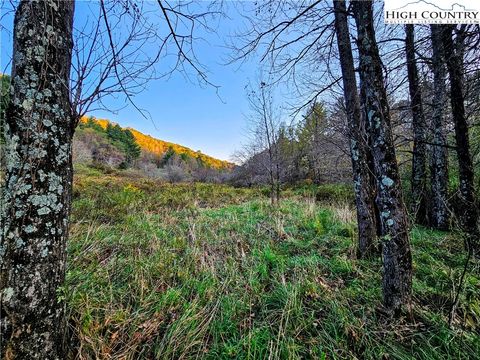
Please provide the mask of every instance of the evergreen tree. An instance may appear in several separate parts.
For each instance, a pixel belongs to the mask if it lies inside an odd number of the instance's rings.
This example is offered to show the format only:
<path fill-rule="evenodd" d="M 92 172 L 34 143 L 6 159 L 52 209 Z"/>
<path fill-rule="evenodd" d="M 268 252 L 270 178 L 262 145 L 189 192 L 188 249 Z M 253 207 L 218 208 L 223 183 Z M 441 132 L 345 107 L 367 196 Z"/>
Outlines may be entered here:
<path fill-rule="evenodd" d="M 163 157 L 161 162 L 162 166 L 163 166 L 167 165 L 172 157 L 176 154 L 171 145 L 165 153 Z"/>
<path fill-rule="evenodd" d="M 105 133 L 105 131 L 99 123 L 95 121 L 95 119 L 91 116 L 90 116 L 87 121 L 87 122 L 82 124 L 84 125 L 80 127 L 86 128 L 90 128 L 100 133 Z"/>
<path fill-rule="evenodd" d="M 122 138 L 123 147 L 126 157 L 126 162 L 128 166 L 131 166 L 133 162 L 134 161 L 139 158 L 140 154 L 141 154 L 141 150 L 140 146 L 136 143 L 134 136 L 130 130 L 126 129 L 127 130 L 123 130 L 123 140 Z"/>

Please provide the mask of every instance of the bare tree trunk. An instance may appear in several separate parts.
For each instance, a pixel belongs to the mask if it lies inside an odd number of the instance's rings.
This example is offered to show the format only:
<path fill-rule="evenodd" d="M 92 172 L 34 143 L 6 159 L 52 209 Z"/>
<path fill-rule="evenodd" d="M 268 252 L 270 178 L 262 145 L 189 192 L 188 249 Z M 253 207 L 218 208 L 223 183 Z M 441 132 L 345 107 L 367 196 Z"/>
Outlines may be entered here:
<path fill-rule="evenodd" d="M 276 178 L 274 170 L 275 165 L 274 162 L 274 156 L 272 146 L 270 140 L 270 134 L 267 122 L 265 121 L 265 128 L 268 146 L 269 164 L 268 163 L 269 168 L 270 186 L 271 195 L 270 193 L 271 202 L 272 206 L 277 204 L 276 193 Z"/>
<path fill-rule="evenodd" d="M 64 339 L 65 335 L 64 303 L 58 300 L 58 291 L 64 280 L 67 236 L 72 183 L 71 148 L 74 123 L 70 101 L 69 78 L 71 61 L 74 2 L 61 0 L 35 1 L 22 0 L 19 4 L 15 15 L 11 102 L 7 110 L 6 125 L 6 180 L 2 208 L 1 283 L 2 294 L 1 305 L 1 315 L 2 359 L 65 359 Z"/>
<path fill-rule="evenodd" d="M 421 224 L 427 224 L 426 187 L 427 174 L 426 169 L 426 126 L 423 108 L 421 90 L 419 82 L 417 66 L 416 62 L 414 38 L 414 24 L 408 24 L 405 26 L 406 38 L 406 50 L 407 68 L 409 84 L 410 101 L 410 105 L 412 113 L 412 123 L 414 138 L 413 151 L 411 184 L 412 198 L 412 205 L 411 209 L 416 221 Z"/>
<path fill-rule="evenodd" d="M 372 149 L 377 185 L 377 201 L 381 216 L 383 272 L 383 297 L 384 305 L 389 313 L 396 314 L 401 312 L 404 307 L 410 309 L 412 276 L 412 263 L 408 230 L 408 224 L 406 211 L 402 197 L 401 186 L 391 129 L 390 112 L 383 77 L 381 61 L 375 37 L 375 32 L 373 22 L 373 7 L 371 1 L 354 1 L 352 5 L 358 33 L 357 39 L 358 43 L 360 80 L 364 93 L 363 111 L 369 123 L 370 134 L 372 141 Z"/>
<path fill-rule="evenodd" d="M 276 151 L 276 163 L 275 168 L 276 172 L 276 176 L 275 193 L 277 205 L 280 201 L 280 186 L 281 182 L 280 173 L 280 165 L 279 163 L 280 159 L 278 149 L 278 142 L 277 140 Z"/>
<path fill-rule="evenodd" d="M 470 152 L 468 129 L 468 125 L 465 113 L 463 86 L 463 77 L 464 65 L 463 56 L 464 38 L 463 27 L 458 31 L 455 43 L 453 42 L 452 35 L 453 26 L 444 26 L 443 31 L 443 42 L 445 51 L 445 55 L 450 81 L 450 95 L 453 118 L 455 129 L 456 148 L 459 166 L 459 173 L 460 183 L 459 187 L 461 203 L 459 207 L 461 224 L 464 230 L 469 236 L 468 246 L 474 246 L 473 250 L 478 250 L 478 211 L 475 203 L 474 186 L 474 177 L 473 164 Z"/>
<path fill-rule="evenodd" d="M 281 164 L 280 163 L 281 159 L 280 148 L 280 137 L 278 136 L 274 136 L 274 144 L 273 142 L 274 150 L 273 154 L 274 156 L 274 188 L 275 200 L 277 204 L 280 202 L 280 187 L 281 181 L 280 168 Z M 276 132 L 275 131 L 273 124 L 271 123 L 270 125 L 272 129 L 272 132 Z"/>
<path fill-rule="evenodd" d="M 269 159 L 269 169 L 271 192 L 271 205 L 278 205 L 277 183 L 278 179 L 276 169 L 278 172 L 278 156 L 277 149 L 278 145 L 276 139 L 275 132 L 276 130 L 273 125 L 272 120 L 269 116 L 270 113 L 267 108 L 268 104 L 268 100 L 265 94 L 265 85 L 262 82 L 260 91 L 261 91 L 261 108 L 264 126 L 264 129 L 267 142 Z M 272 148 L 275 146 L 275 149 Z"/>
<path fill-rule="evenodd" d="M 433 141 L 431 159 L 431 189 L 432 199 L 430 219 L 431 224 L 435 229 L 446 230 L 449 228 L 448 203 L 448 156 L 447 141 L 445 131 L 444 109 L 446 98 L 445 82 L 446 72 L 444 60 L 442 41 L 442 31 L 440 25 L 431 25 L 432 59 L 432 67 L 434 82 L 433 117 L 432 116 Z"/>
<path fill-rule="evenodd" d="M 362 121 L 365 126 L 366 130 L 366 134 L 367 152 L 366 150 L 368 171 L 370 180 L 370 188 L 372 192 L 374 207 L 374 212 L 375 218 L 377 239 L 382 236 L 381 219 L 377 198 L 377 187 L 375 171 L 374 158 L 372 150 L 374 144 L 370 135 L 372 132 L 371 125 L 367 118 L 366 114 L 361 110 L 361 115 Z M 364 104 L 367 102 L 364 88 L 360 86 L 360 104 Z M 379 247 L 381 248 L 382 243 L 379 243 Z"/>
<path fill-rule="evenodd" d="M 362 118 L 355 73 L 345 2 L 345 1 L 333 1 L 335 12 L 335 25 L 343 82 L 343 87 L 347 112 L 348 126 L 348 133 L 353 173 L 356 206 L 357 210 L 358 234 L 358 255 L 363 258 L 372 255 L 376 249 L 376 220 L 374 202 L 374 195 L 370 179 L 371 175 L 368 168 L 367 152 L 368 150 L 366 127 Z"/>

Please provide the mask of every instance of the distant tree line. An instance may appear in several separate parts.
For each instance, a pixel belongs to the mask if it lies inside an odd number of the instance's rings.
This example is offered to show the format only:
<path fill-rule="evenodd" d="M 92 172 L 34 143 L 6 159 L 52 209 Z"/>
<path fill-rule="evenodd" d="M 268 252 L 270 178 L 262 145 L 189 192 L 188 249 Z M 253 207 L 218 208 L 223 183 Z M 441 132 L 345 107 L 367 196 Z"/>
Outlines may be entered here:
<path fill-rule="evenodd" d="M 251 128 L 251 133 L 255 134 L 235 156 L 242 165 L 235 168 L 229 180 L 233 184 L 241 186 L 264 185 L 271 184 L 273 197 L 280 197 L 276 193 L 278 188 L 288 185 L 334 183 L 350 183 L 351 166 L 348 153 L 348 144 L 344 134 L 345 119 L 341 108 L 337 108 L 332 111 L 327 111 L 324 104 L 317 102 L 308 109 L 298 122 L 288 125 L 282 122 L 280 118 L 272 122 L 263 123 L 253 122 Z M 267 127 L 272 140 L 270 153 L 262 144 L 262 137 L 266 137 Z"/>
<path fill-rule="evenodd" d="M 81 121 L 74 136 L 73 147 L 73 162 L 102 168 L 106 170 L 111 169 L 129 169 L 140 172 L 144 176 L 161 179 L 171 182 L 200 181 L 209 182 L 223 182 L 228 178 L 229 168 L 222 168 L 218 169 L 212 166 L 212 158 L 199 152 L 181 152 L 183 147 L 171 145 L 167 147 L 163 153 L 149 151 L 141 148 L 131 130 L 123 128 L 110 122 L 103 124 L 91 117 L 85 121 Z M 152 138 L 152 142 L 157 140 Z"/>

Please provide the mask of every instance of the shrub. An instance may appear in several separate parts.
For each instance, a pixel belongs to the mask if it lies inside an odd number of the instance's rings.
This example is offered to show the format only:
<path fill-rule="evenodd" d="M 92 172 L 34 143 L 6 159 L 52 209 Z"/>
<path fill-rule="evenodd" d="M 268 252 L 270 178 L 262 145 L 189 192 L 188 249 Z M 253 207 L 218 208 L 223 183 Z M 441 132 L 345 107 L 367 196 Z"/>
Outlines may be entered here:
<path fill-rule="evenodd" d="M 316 200 L 320 202 L 325 202 L 330 203 L 341 202 L 354 203 L 354 195 L 353 190 L 351 186 L 339 184 L 324 184 L 326 185 L 321 185 L 317 187 L 316 192 Z"/>

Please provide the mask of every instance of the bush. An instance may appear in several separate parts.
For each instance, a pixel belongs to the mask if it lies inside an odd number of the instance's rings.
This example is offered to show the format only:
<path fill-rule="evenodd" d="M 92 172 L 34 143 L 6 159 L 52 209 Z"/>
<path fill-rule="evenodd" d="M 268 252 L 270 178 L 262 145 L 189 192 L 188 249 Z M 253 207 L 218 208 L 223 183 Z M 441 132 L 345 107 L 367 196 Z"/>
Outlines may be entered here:
<path fill-rule="evenodd" d="M 321 185 L 317 187 L 315 196 L 317 201 L 321 202 L 332 203 L 344 202 L 349 203 L 354 203 L 354 195 L 353 190 L 351 186 L 339 184 L 324 184 L 326 185 Z"/>
<path fill-rule="evenodd" d="M 174 165 L 169 165 L 167 166 L 166 167 L 166 180 L 167 180 L 172 183 L 183 182 L 188 180 L 188 176 L 186 172 L 182 167 Z"/>

